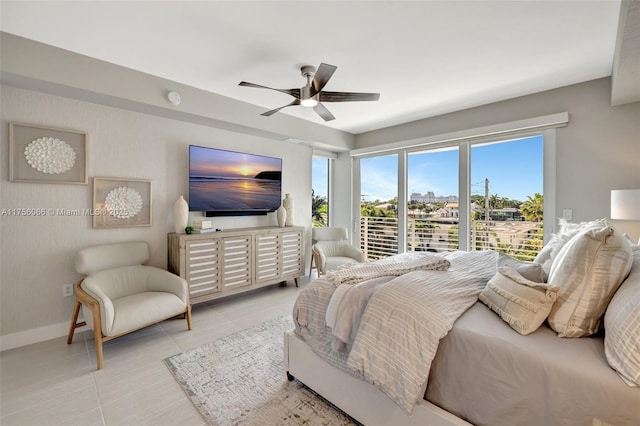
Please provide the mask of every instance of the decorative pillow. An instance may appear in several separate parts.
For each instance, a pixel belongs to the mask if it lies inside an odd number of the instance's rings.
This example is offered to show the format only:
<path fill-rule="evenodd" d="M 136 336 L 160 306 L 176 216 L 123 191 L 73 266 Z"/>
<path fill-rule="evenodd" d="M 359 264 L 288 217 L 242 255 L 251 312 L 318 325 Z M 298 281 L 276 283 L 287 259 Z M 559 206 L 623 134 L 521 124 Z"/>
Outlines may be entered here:
<path fill-rule="evenodd" d="M 508 266 L 501 266 L 480 295 L 479 299 L 495 312 L 516 331 L 524 336 L 537 330 L 547 317 L 558 295 L 559 287 L 543 283 L 534 282 L 525 278 L 513 268 Z"/>
<path fill-rule="evenodd" d="M 544 282 L 544 272 L 542 265 L 534 263 L 520 261 L 505 254 L 499 254 L 497 262 L 497 267 L 498 269 L 503 266 L 508 266 L 514 269 L 525 278 L 531 281 L 538 283 Z"/>
<path fill-rule="evenodd" d="M 537 255 L 533 262 L 542 265 L 545 275 L 545 281 L 547 281 L 553 261 L 558 255 L 563 246 L 572 238 L 580 232 L 590 229 L 598 229 L 609 225 L 606 219 L 598 219 L 591 221 L 576 223 L 569 222 L 565 219 L 561 218 L 559 221 L 559 231 L 553 234 L 542 250 Z"/>
<path fill-rule="evenodd" d="M 579 337 L 591 335 L 598 331 L 602 315 L 616 290 L 629 273 L 632 262 L 631 246 L 628 240 L 609 225 L 600 229 L 591 229 L 580 232 L 564 245 L 551 267 L 549 282 L 560 287 L 560 294 L 549 315 L 549 323 L 552 329 L 556 331 L 560 337 Z"/>
<path fill-rule="evenodd" d="M 640 246 L 634 246 L 634 259 L 630 274 L 617 291 L 609 304 L 604 317 L 605 329 L 605 354 L 609 364 L 628 386 L 640 386 Z"/>

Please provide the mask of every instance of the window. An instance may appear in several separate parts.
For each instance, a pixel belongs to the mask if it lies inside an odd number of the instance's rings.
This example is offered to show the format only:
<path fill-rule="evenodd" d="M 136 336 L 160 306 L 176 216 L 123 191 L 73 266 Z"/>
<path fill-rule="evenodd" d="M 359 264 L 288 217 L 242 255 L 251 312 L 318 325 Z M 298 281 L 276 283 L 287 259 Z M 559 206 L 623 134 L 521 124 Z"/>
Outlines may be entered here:
<path fill-rule="evenodd" d="M 329 177 L 330 159 L 325 157 L 313 157 L 312 162 L 312 223 L 314 227 L 322 227 L 329 226 Z"/>
<path fill-rule="evenodd" d="M 363 158 L 360 161 L 360 223 L 361 247 L 365 255 L 365 259 L 377 259 L 398 253 L 398 154 Z"/>
<path fill-rule="evenodd" d="M 454 250 L 458 249 L 459 186 L 459 151 L 457 147 L 418 152 L 408 153 L 407 172 L 408 176 L 407 185 L 409 192 L 407 199 L 407 251 L 427 251 L 434 252 Z"/>
<path fill-rule="evenodd" d="M 525 260 L 532 260 L 543 245 L 543 233 L 542 224 L 544 207 L 543 186 L 543 136 L 539 135 L 520 139 L 472 145 L 470 151 L 471 188 L 470 205 L 471 218 L 470 234 L 470 250 L 490 249 Z"/>
<path fill-rule="evenodd" d="M 551 133 L 540 134 L 512 139 L 476 142 L 466 141 L 444 147 L 417 151 L 401 150 L 399 154 L 360 158 L 361 206 L 361 245 L 367 259 L 374 259 L 405 251 L 413 251 L 494 250 L 524 260 L 532 260 L 543 246 L 543 223 L 544 201 L 543 193 L 544 157 L 544 139 Z M 398 199 L 404 204 L 399 208 Z"/>

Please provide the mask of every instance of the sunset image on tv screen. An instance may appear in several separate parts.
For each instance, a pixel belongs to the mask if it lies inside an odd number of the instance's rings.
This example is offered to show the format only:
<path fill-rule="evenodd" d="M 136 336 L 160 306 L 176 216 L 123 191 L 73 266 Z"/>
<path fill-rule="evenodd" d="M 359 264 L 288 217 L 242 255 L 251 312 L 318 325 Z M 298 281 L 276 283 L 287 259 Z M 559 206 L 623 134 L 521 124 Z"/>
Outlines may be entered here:
<path fill-rule="evenodd" d="M 189 175 L 189 206 L 191 211 L 273 211 L 281 205 L 281 181 L 282 159 L 191 145 L 190 150 Z"/>

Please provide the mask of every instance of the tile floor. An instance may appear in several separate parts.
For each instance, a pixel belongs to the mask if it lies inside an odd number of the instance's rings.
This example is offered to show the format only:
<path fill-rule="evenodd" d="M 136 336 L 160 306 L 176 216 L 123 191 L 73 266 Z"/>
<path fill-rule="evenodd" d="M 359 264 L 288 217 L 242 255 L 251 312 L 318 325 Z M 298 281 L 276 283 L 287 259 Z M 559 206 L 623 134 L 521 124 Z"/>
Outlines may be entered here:
<path fill-rule="evenodd" d="M 163 359 L 199 346 L 221 337 L 285 314 L 291 314 L 294 301 L 300 289 L 290 280 L 287 286 L 275 285 L 251 293 L 194 305 L 192 311 L 193 330 L 187 332 L 185 319 L 173 319 L 121 337 L 104 344 L 104 370 L 97 371 L 92 332 L 77 333 L 71 346 L 66 344 L 66 336 L 0 353 L 0 422 L 1 426 L 20 425 L 182 425 L 205 425 L 204 421 L 163 363 Z M 302 289 L 309 281 L 309 277 L 302 277 L 300 285 Z"/>

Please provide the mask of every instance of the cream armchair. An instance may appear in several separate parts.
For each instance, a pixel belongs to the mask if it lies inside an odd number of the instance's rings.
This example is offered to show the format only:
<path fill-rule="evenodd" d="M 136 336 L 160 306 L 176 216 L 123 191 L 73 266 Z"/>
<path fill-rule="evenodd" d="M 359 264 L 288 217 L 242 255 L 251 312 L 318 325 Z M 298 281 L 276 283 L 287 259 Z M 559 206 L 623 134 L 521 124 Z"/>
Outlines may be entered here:
<path fill-rule="evenodd" d="M 103 365 L 102 343 L 128 333 L 176 316 L 184 314 L 187 322 L 187 328 L 191 331 L 191 312 L 187 282 L 178 276 L 161 269 L 143 265 L 149 258 L 149 245 L 145 242 L 127 242 L 90 247 L 79 252 L 76 259 L 76 272 L 88 275 L 75 285 L 76 300 L 67 342 L 71 344 L 75 329 L 85 325 L 93 329 L 96 351 L 98 369 L 102 369 Z M 85 321 L 77 323 L 81 306 Z"/>
<path fill-rule="evenodd" d="M 349 243 L 347 228 L 335 227 L 318 227 L 312 229 L 312 238 L 315 242 L 312 248 L 312 262 L 314 262 L 320 276 L 328 271 L 333 270 L 347 263 L 364 262 L 364 257 L 363 252 Z"/>

